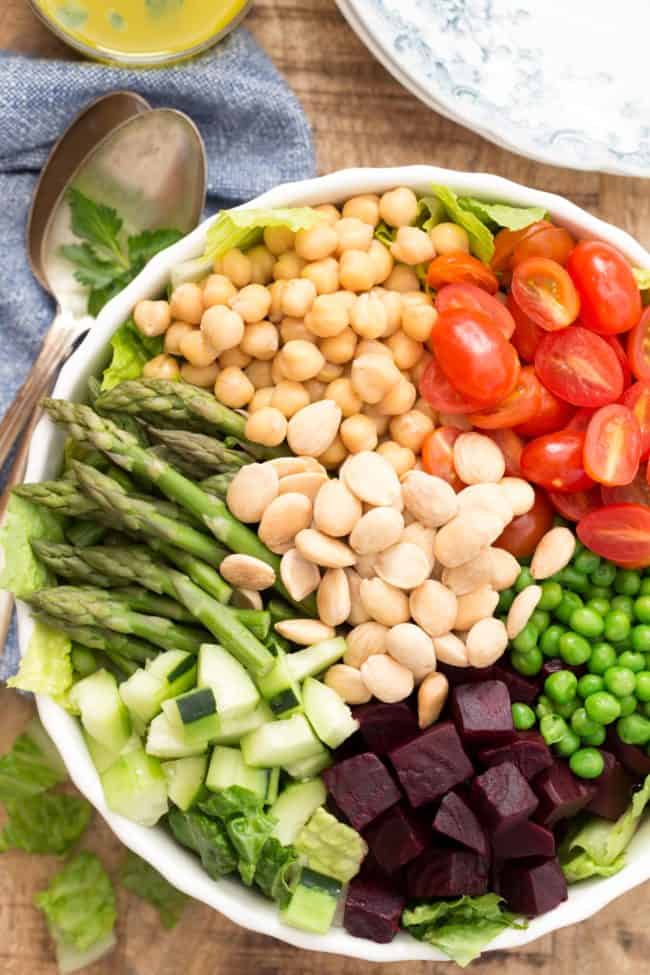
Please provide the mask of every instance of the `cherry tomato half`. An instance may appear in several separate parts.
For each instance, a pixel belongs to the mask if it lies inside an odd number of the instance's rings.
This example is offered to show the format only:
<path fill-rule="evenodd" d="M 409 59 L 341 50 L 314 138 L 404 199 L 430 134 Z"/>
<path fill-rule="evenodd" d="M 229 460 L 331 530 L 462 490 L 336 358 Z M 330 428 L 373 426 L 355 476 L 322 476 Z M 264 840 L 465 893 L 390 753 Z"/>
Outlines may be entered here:
<path fill-rule="evenodd" d="M 533 507 L 526 513 L 516 517 L 508 524 L 499 538 L 495 541 L 494 545 L 507 550 L 517 558 L 526 558 L 532 555 L 542 537 L 553 525 L 554 511 L 545 494 L 539 490 L 535 490 L 535 501 Z"/>
<path fill-rule="evenodd" d="M 623 395 L 622 401 L 634 414 L 638 422 L 641 434 L 641 460 L 646 459 L 650 454 L 650 385 L 642 382 L 637 382 L 628 388 Z"/>
<path fill-rule="evenodd" d="M 531 366 L 521 368 L 515 389 L 504 400 L 492 409 L 469 415 L 468 419 L 475 426 L 484 430 L 508 428 L 530 421 L 537 415 L 540 407 L 542 387 Z"/>
<path fill-rule="evenodd" d="M 643 313 L 640 319 L 629 334 L 627 342 L 627 353 L 632 372 L 637 379 L 650 383 L 650 306 Z"/>
<path fill-rule="evenodd" d="M 646 505 L 650 507 L 650 485 L 646 478 L 646 471 L 640 470 L 632 481 L 627 485 L 611 487 L 603 486 L 600 489 L 602 503 L 607 505 L 623 503 L 629 503 Z"/>
<path fill-rule="evenodd" d="M 524 261 L 533 257 L 547 258 L 561 265 L 565 265 L 569 255 L 575 246 L 575 240 L 565 228 L 549 225 L 545 226 L 535 225 L 536 229 L 528 234 L 515 244 L 511 264 L 513 268 Z"/>
<path fill-rule="evenodd" d="M 585 471 L 594 480 L 601 484 L 613 486 L 630 484 L 638 472 L 641 452 L 641 432 L 635 416 L 629 408 L 620 404 L 612 404 L 596 411 L 592 417 L 586 432 L 583 458 Z"/>
<path fill-rule="evenodd" d="M 581 431 L 586 432 L 595 410 L 587 408 L 582 408 L 577 410 L 571 418 L 565 425 L 566 429 Z"/>
<path fill-rule="evenodd" d="M 510 291 L 507 298 L 507 306 L 515 322 L 515 329 L 511 339 L 521 359 L 528 363 L 533 363 L 536 350 L 545 333 L 519 307 Z"/>
<path fill-rule="evenodd" d="M 567 269 L 580 296 L 581 312 L 581 322 L 588 328 L 603 334 L 615 334 L 628 331 L 638 323 L 642 310 L 640 293 L 629 263 L 619 251 L 608 243 L 593 240 L 580 242 L 569 255 Z"/>
<path fill-rule="evenodd" d="M 594 483 L 586 473 L 583 466 L 583 453 L 585 434 L 578 431 L 563 430 L 555 433 L 545 435 L 532 440 L 525 446 L 521 456 L 521 467 L 522 477 L 551 491 L 568 492 L 588 490 Z"/>
<path fill-rule="evenodd" d="M 565 428 L 570 421 L 574 413 L 574 408 L 558 398 L 539 382 L 540 397 L 537 412 L 526 422 L 517 426 L 516 432 L 527 438 L 537 437 L 545 434 L 552 433 Z"/>
<path fill-rule="evenodd" d="M 499 300 L 473 284 L 451 284 L 445 286 L 438 291 L 435 302 L 435 306 L 438 312 L 442 313 L 448 310 L 465 309 L 471 311 L 477 311 L 485 313 L 502 332 L 506 339 L 510 339 L 515 329 L 515 322 L 510 312 Z"/>
<path fill-rule="evenodd" d="M 484 405 L 494 405 L 507 397 L 515 388 L 519 371 L 519 362 L 515 349 L 505 338 L 497 326 L 483 313 L 461 309 L 440 314 L 431 338 L 434 351 L 442 369 L 454 387 L 464 395 Z"/>
<path fill-rule="evenodd" d="M 602 506 L 601 492 L 597 485 L 586 491 L 571 493 L 548 492 L 549 499 L 559 514 L 568 520 L 577 522 L 587 514 L 598 509 Z"/>
<path fill-rule="evenodd" d="M 619 337 L 615 335 L 603 335 L 601 336 L 614 351 L 620 363 L 623 373 L 624 388 L 626 389 L 632 382 L 632 373 L 626 352 Z"/>
<path fill-rule="evenodd" d="M 618 400 L 622 393 L 624 380 L 622 368 L 615 352 L 601 337 L 579 325 L 556 333 L 545 335 L 537 350 L 535 358 L 535 369 L 542 383 L 559 398 L 574 405 L 592 408 L 607 405 Z"/>
<path fill-rule="evenodd" d="M 464 431 L 452 426 L 442 426 L 432 431 L 423 442 L 421 450 L 422 467 L 429 473 L 445 480 L 453 486 L 455 490 L 459 490 L 464 486 L 456 473 L 453 461 L 453 445 L 458 436 Z"/>
<path fill-rule="evenodd" d="M 505 475 L 519 477 L 521 473 L 520 460 L 524 445 L 522 438 L 513 430 L 509 429 L 497 429 L 485 432 L 500 448 L 505 460 Z"/>
<path fill-rule="evenodd" d="M 650 565 L 650 507 L 637 504 L 615 504 L 605 506 L 587 515 L 577 525 L 577 535 L 581 542 L 595 553 L 624 567 L 635 568 Z"/>
<path fill-rule="evenodd" d="M 515 249 L 519 243 L 525 240 L 528 236 L 532 236 L 540 230 L 552 227 L 550 221 L 542 220 L 516 231 L 503 228 L 496 235 L 494 241 L 494 252 L 491 262 L 492 269 L 496 272 L 511 270 L 513 265 L 512 260 Z"/>
<path fill-rule="evenodd" d="M 580 308 L 580 303 L 577 291 L 567 271 L 555 261 L 542 257 L 531 257 L 516 266 L 512 275 L 511 290 L 514 298 L 518 305 L 538 326 L 546 331 L 557 331 L 565 328 L 577 319 Z"/>
<path fill-rule="evenodd" d="M 427 276 L 427 282 L 429 286 L 437 290 L 448 284 L 457 283 L 472 284 L 494 294 L 498 291 L 499 283 L 495 275 L 478 259 L 464 252 L 460 251 L 435 257 L 429 265 Z"/>
<path fill-rule="evenodd" d="M 477 411 L 482 407 L 477 401 L 468 399 L 454 388 L 440 366 L 436 358 L 432 356 L 420 380 L 419 389 L 420 394 L 438 413 L 459 414 L 465 414 Z"/>

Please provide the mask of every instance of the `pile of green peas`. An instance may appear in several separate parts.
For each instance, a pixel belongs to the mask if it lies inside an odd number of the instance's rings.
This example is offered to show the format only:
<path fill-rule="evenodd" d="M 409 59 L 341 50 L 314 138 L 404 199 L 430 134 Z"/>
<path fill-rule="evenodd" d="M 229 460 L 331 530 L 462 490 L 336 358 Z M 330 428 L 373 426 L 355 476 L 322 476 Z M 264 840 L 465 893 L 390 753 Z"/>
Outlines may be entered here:
<path fill-rule="evenodd" d="M 595 778 L 603 772 L 604 762 L 598 748 L 605 740 L 607 726 L 614 724 L 623 743 L 645 747 L 650 756 L 650 570 L 624 570 L 592 553 L 578 541 L 571 563 L 555 576 L 543 582 L 540 603 L 523 630 L 509 645 L 511 665 L 520 675 L 532 677 L 540 673 L 546 659 L 560 659 L 565 666 L 548 676 L 534 709 L 523 703 L 512 704 L 514 726 L 518 730 L 530 730 L 539 722 L 540 733 L 557 754 L 568 759 L 573 773 L 584 778 Z M 513 587 L 501 593 L 497 612 L 505 616 L 518 592 L 535 583 L 525 564 Z M 573 671 L 580 668 L 581 677 Z"/>

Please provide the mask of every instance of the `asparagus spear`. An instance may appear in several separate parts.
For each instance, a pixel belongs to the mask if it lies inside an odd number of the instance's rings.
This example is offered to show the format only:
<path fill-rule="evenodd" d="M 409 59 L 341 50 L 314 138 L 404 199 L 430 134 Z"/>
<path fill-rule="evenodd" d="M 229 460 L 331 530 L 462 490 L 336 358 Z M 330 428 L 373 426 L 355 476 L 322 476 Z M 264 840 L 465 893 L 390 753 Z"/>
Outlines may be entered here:
<path fill-rule="evenodd" d="M 209 494 L 213 494 L 222 499 L 226 498 L 229 486 L 234 476 L 234 472 L 224 472 L 226 473 L 214 474 L 200 481 L 200 487 Z"/>
<path fill-rule="evenodd" d="M 143 640 L 99 626 L 77 625 L 57 617 L 51 616 L 43 612 L 38 612 L 39 619 L 51 627 L 65 632 L 75 643 L 113 655 L 117 655 L 141 664 L 155 657 L 160 652 L 159 648 Z"/>
<path fill-rule="evenodd" d="M 190 478 L 195 481 L 197 480 L 201 481 L 211 476 L 214 471 L 195 462 L 190 462 L 184 457 L 176 453 L 162 444 L 158 444 L 149 448 L 148 452 L 151 456 L 159 458 Z"/>
<path fill-rule="evenodd" d="M 152 592 L 147 589 L 137 585 L 120 587 L 115 594 L 131 609 L 137 612 L 163 617 L 181 623 L 195 624 L 196 620 L 188 610 L 173 598 Z"/>
<path fill-rule="evenodd" d="M 230 600 L 232 589 L 212 566 L 182 549 L 155 538 L 149 538 L 148 543 L 150 548 L 164 556 L 167 560 L 183 571 L 201 588 L 220 602 L 225 604 Z M 223 550 L 223 558 L 228 554 Z"/>
<path fill-rule="evenodd" d="M 84 547 L 96 545 L 104 539 L 108 530 L 108 525 L 104 525 L 100 522 L 87 520 L 76 520 L 65 527 L 65 533 L 68 540 L 73 546 Z"/>
<path fill-rule="evenodd" d="M 41 539 L 35 539 L 31 541 L 31 546 L 38 558 L 54 571 L 57 576 L 100 588 L 107 589 L 114 585 L 114 579 L 102 573 L 85 558 L 83 548 L 78 551 L 75 547 L 61 543 L 54 543 Z"/>
<path fill-rule="evenodd" d="M 230 470 L 236 470 L 250 462 L 250 458 L 238 451 L 230 449 L 220 441 L 204 434 L 185 431 L 148 427 L 149 431 L 155 439 L 188 462 L 218 473 Z"/>

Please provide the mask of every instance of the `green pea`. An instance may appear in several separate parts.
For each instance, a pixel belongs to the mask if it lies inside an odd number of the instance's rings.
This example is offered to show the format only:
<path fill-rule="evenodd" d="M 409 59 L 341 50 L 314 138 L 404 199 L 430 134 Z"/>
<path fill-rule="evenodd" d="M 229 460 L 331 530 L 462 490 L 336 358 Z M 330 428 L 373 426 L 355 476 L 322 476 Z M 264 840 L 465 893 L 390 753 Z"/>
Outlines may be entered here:
<path fill-rule="evenodd" d="M 585 550 L 574 556 L 573 563 L 574 568 L 579 572 L 587 575 L 591 575 L 599 568 L 601 561 L 599 556 L 589 550 Z"/>
<path fill-rule="evenodd" d="M 617 720 L 620 716 L 620 704 L 614 696 L 606 691 L 599 691 L 586 697 L 584 706 L 590 718 L 600 724 L 607 725 Z"/>
<path fill-rule="evenodd" d="M 563 626 L 557 624 L 553 624 L 546 629 L 541 635 L 539 642 L 539 648 L 546 657 L 552 658 L 559 656 L 559 641 L 563 634 L 567 632 Z"/>
<path fill-rule="evenodd" d="M 585 606 L 574 611 L 571 615 L 569 622 L 571 629 L 582 636 L 591 639 L 596 639 L 603 633 L 604 627 L 604 622 L 602 617 L 592 609 Z"/>
<path fill-rule="evenodd" d="M 636 683 L 634 672 L 626 668 L 619 666 L 613 666 L 608 669 L 603 676 L 605 688 L 616 697 L 620 698 L 625 697 L 633 693 L 635 689 Z"/>
<path fill-rule="evenodd" d="M 573 557 L 577 557 L 580 553 L 586 550 L 586 546 L 577 538 L 576 538 Z"/>
<path fill-rule="evenodd" d="M 524 654 L 528 653 L 536 648 L 539 636 L 539 632 L 535 626 L 529 621 L 515 638 L 512 642 L 515 650 L 519 653 Z"/>
<path fill-rule="evenodd" d="M 650 717 L 650 702 L 645 702 L 640 705 L 640 713 L 647 717 Z"/>
<path fill-rule="evenodd" d="M 570 728 L 567 732 L 554 746 L 556 753 L 562 757 L 568 758 L 578 750 L 581 744 L 580 739 Z"/>
<path fill-rule="evenodd" d="M 630 631 L 630 617 L 620 610 L 612 608 L 605 618 L 604 623 L 604 634 L 607 640 L 614 642 L 620 641 L 626 638 Z"/>
<path fill-rule="evenodd" d="M 644 702 L 650 702 L 650 671 L 644 670 L 643 671 L 637 672 L 635 676 L 636 682 L 636 695 L 639 701 Z"/>
<path fill-rule="evenodd" d="M 584 605 L 583 601 L 578 594 L 569 591 L 565 591 L 559 604 L 554 611 L 556 618 L 568 625 L 571 615 L 575 610 L 580 608 Z"/>
<path fill-rule="evenodd" d="M 639 595 L 633 605 L 633 613 L 637 620 L 642 623 L 650 623 L 650 595 Z"/>
<path fill-rule="evenodd" d="M 601 618 L 606 615 L 610 608 L 610 604 L 609 599 L 598 596 L 597 598 L 590 594 L 590 598 L 586 605 L 585 609 L 590 610 L 598 614 Z"/>
<path fill-rule="evenodd" d="M 589 586 L 589 582 L 586 576 L 568 565 L 561 573 L 561 581 L 563 585 L 573 591 L 581 593 L 586 593 Z"/>
<path fill-rule="evenodd" d="M 641 652 L 637 652 L 626 650 L 619 655 L 618 660 L 618 665 L 625 667 L 637 673 L 645 669 L 646 665 L 646 656 Z"/>
<path fill-rule="evenodd" d="M 571 700 L 576 696 L 578 682 L 576 676 L 571 671 L 565 670 L 560 670 L 549 675 L 546 679 L 544 685 L 544 689 L 549 698 L 555 702 L 561 704 Z"/>
<path fill-rule="evenodd" d="M 650 595 L 650 578 L 644 578 L 641 583 L 641 586 L 639 592 L 639 596 L 645 596 Z"/>
<path fill-rule="evenodd" d="M 578 707 L 571 717 L 571 729 L 581 738 L 595 733 L 600 726 L 588 717 L 587 713 L 584 707 Z"/>
<path fill-rule="evenodd" d="M 604 760 L 601 753 L 595 748 L 580 748 L 570 756 L 569 763 L 572 772 L 578 777 L 588 779 L 594 779 L 601 775 L 604 769 Z"/>
<path fill-rule="evenodd" d="M 592 650 L 591 646 L 585 638 L 577 633 L 569 631 L 562 635 L 559 641 L 559 648 L 562 659 L 570 666 L 580 666 L 589 660 Z"/>
<path fill-rule="evenodd" d="M 543 665 L 543 658 L 541 653 L 537 648 L 533 648 L 532 650 L 526 653 L 514 652 L 511 653 L 511 662 L 514 669 L 523 676 L 534 676 L 539 673 Z"/>
<path fill-rule="evenodd" d="M 623 595 L 630 596 L 636 595 L 639 591 L 641 584 L 641 578 L 638 572 L 634 570 L 628 570 L 619 568 L 616 573 L 616 577 L 614 583 L 614 587 L 617 592 Z"/>
<path fill-rule="evenodd" d="M 537 608 L 544 611 L 553 611 L 560 603 L 562 599 L 563 593 L 561 585 L 557 582 L 546 580 L 542 585 L 542 594 Z"/>
<path fill-rule="evenodd" d="M 640 624 L 632 628 L 630 635 L 631 644 L 634 650 L 640 653 L 646 653 L 650 652 L 650 625 L 646 624 Z"/>
<path fill-rule="evenodd" d="M 540 732 L 546 744 L 550 746 L 560 741 L 569 731 L 566 721 L 553 713 L 542 718 L 540 722 Z"/>
<path fill-rule="evenodd" d="M 612 595 L 612 591 L 608 588 L 591 585 L 588 588 L 586 595 L 589 600 L 598 599 L 607 601 L 608 605 Z"/>
<path fill-rule="evenodd" d="M 544 695 L 541 695 L 538 699 L 535 708 L 536 717 L 541 721 L 542 718 L 546 716 L 554 713 L 554 706 L 550 699 Z"/>
<path fill-rule="evenodd" d="M 619 699 L 621 717 L 625 717 L 634 713 L 637 709 L 637 699 L 632 694 Z"/>
<path fill-rule="evenodd" d="M 578 682 L 578 694 L 584 699 L 593 694 L 603 689 L 604 683 L 602 676 L 593 673 L 589 673 L 582 676 Z"/>
<path fill-rule="evenodd" d="M 602 674 L 610 667 L 616 664 L 617 659 L 616 652 L 610 644 L 605 642 L 599 642 L 592 647 L 592 652 L 588 662 L 588 669 L 593 674 Z"/>
<path fill-rule="evenodd" d="M 616 567 L 610 562 L 602 561 L 599 566 L 595 568 L 591 574 L 591 581 L 593 585 L 605 588 L 611 587 L 616 577 Z"/>
<path fill-rule="evenodd" d="M 632 745 L 646 745 L 650 740 L 650 721 L 641 715 L 637 714 L 632 714 L 620 719 L 617 724 L 617 731 L 620 738 L 624 743 Z"/>
<path fill-rule="evenodd" d="M 536 717 L 535 713 L 531 707 L 524 703 L 518 702 L 512 703 L 512 716 L 515 729 L 519 731 L 525 731 L 534 727 L 536 723 Z"/>
<path fill-rule="evenodd" d="M 551 618 L 548 611 L 537 609 L 531 616 L 529 621 L 537 630 L 539 635 L 542 633 L 549 627 Z"/>
<path fill-rule="evenodd" d="M 554 708 L 555 713 L 567 720 L 571 718 L 580 705 L 580 700 L 578 696 L 575 696 L 572 700 L 560 703 L 555 703 Z"/>
<path fill-rule="evenodd" d="M 623 594 L 614 596 L 611 600 L 611 608 L 622 612 L 630 618 L 633 614 L 634 601 L 631 596 Z"/>
<path fill-rule="evenodd" d="M 597 747 L 603 744 L 606 738 L 606 730 L 604 726 L 599 725 L 598 730 L 589 735 L 584 736 L 582 739 L 584 745 Z"/>
<path fill-rule="evenodd" d="M 501 591 L 499 595 L 499 601 L 497 605 L 497 612 L 502 613 L 507 613 L 515 597 L 515 593 L 513 589 L 509 588 Z"/>
<path fill-rule="evenodd" d="M 536 584 L 534 579 L 531 574 L 529 567 L 523 567 L 520 572 L 515 582 L 514 587 L 516 594 L 531 585 Z"/>

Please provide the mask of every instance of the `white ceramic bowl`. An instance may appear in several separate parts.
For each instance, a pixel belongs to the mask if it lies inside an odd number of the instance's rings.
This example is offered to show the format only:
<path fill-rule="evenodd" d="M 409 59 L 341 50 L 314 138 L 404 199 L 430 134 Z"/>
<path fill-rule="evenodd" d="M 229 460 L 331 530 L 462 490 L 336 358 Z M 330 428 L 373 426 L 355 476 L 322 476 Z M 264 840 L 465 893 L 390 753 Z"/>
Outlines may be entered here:
<path fill-rule="evenodd" d="M 339 927 L 322 936 L 310 935 L 282 925 L 274 905 L 235 880 L 211 881 L 196 858 L 172 840 L 162 828 L 143 828 L 111 812 L 106 805 L 98 776 L 85 746 L 77 721 L 45 695 L 36 700 L 43 724 L 60 751 L 74 783 L 99 812 L 122 842 L 161 871 L 178 889 L 207 904 L 240 925 L 306 949 L 336 953 L 370 961 L 445 960 L 441 954 L 401 932 L 391 944 L 383 945 L 352 937 Z M 539 205 L 577 235 L 601 238 L 617 246 L 636 265 L 650 268 L 650 255 L 625 232 L 601 221 L 561 197 L 527 188 L 492 175 L 448 171 L 426 166 L 377 169 L 350 169 L 309 181 L 283 185 L 252 201 L 247 207 L 281 207 L 336 202 L 364 192 L 378 192 L 404 184 L 423 194 L 435 183 L 447 185 L 462 194 L 519 205 Z M 109 338 L 130 313 L 137 301 L 157 295 L 166 283 L 173 265 L 202 254 L 209 221 L 165 252 L 156 256 L 138 278 L 104 308 L 91 332 L 63 368 L 53 393 L 57 398 L 83 399 L 88 377 L 101 368 L 107 357 L 106 348 Z M 650 822 L 646 822 L 630 845 L 626 868 L 611 878 L 586 882 L 572 888 L 567 902 L 533 922 L 523 931 L 506 931 L 490 945 L 491 949 L 517 948 L 545 934 L 589 917 L 615 898 L 650 878 Z M 46 417 L 33 435 L 26 480 L 37 481 L 56 476 L 61 462 L 63 435 Z M 28 610 L 19 606 L 19 631 L 22 649 L 27 646 L 31 625 Z"/>

